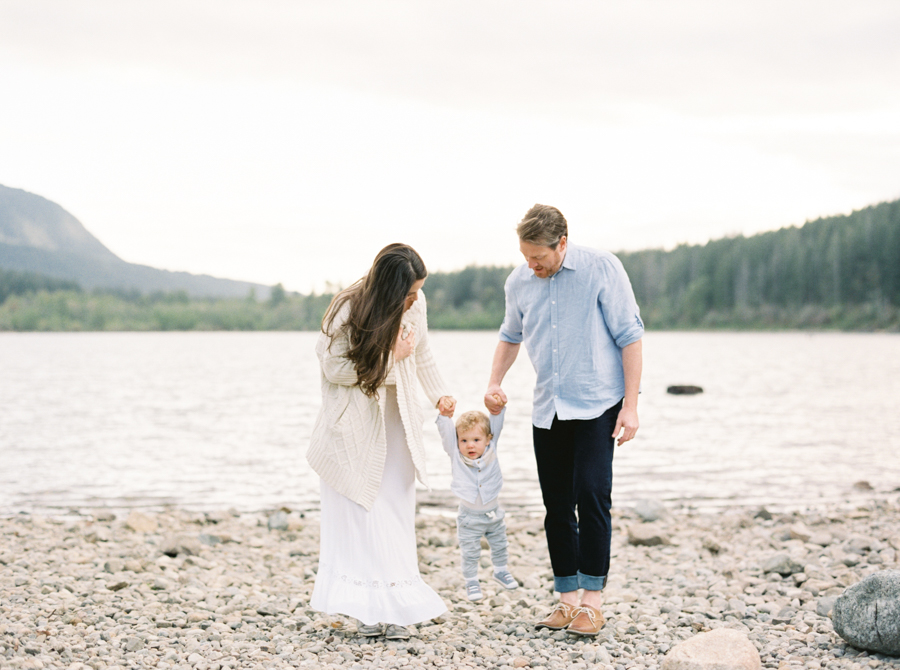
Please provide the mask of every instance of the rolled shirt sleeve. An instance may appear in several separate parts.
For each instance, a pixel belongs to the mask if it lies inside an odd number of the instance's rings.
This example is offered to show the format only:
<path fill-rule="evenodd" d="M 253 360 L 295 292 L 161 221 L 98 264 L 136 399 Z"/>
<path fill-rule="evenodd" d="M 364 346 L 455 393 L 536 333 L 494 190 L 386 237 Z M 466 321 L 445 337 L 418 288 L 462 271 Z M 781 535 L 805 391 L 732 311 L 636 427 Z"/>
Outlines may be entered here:
<path fill-rule="evenodd" d="M 608 329 L 617 346 L 621 349 L 643 338 L 644 327 L 639 315 L 639 311 L 628 276 L 621 262 L 616 256 L 609 254 L 600 265 L 601 278 L 598 302 Z"/>

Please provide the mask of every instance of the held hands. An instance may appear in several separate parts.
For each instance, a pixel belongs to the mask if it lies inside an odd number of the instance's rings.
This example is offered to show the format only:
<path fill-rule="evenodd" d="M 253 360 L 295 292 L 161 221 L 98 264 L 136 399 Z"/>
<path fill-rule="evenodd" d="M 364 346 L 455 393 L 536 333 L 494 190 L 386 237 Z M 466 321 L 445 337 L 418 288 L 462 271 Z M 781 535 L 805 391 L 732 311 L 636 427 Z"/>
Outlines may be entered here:
<path fill-rule="evenodd" d="M 451 396 L 442 396 L 437 403 L 437 407 L 441 415 L 447 417 L 452 418 L 455 411 L 456 403 L 456 399 Z"/>
<path fill-rule="evenodd" d="M 614 439 L 618 437 L 617 445 L 620 446 L 626 442 L 634 438 L 639 426 L 637 411 L 635 409 L 623 407 L 618 414 L 617 421 L 612 436 Z"/>
<path fill-rule="evenodd" d="M 502 409 L 508 402 L 508 398 L 499 385 L 494 385 L 489 387 L 484 397 L 485 406 L 492 416 L 500 413 Z"/>
<path fill-rule="evenodd" d="M 402 328 L 398 335 L 393 348 L 393 354 L 395 361 L 403 360 L 412 354 L 415 348 L 416 342 L 415 331 L 411 329 L 406 333 Z"/>

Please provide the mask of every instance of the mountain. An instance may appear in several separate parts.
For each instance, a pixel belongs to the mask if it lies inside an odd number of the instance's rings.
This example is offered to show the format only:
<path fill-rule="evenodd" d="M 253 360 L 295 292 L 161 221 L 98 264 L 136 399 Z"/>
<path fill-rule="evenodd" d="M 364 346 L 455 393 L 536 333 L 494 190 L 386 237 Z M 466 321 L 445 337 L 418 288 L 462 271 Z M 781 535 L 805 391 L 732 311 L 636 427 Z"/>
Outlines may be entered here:
<path fill-rule="evenodd" d="M 173 272 L 125 262 L 109 250 L 72 215 L 56 203 L 29 192 L 0 185 L 0 268 L 22 272 L 30 272 L 78 282 L 85 289 L 103 289 L 136 290 L 142 293 L 184 291 L 192 297 L 246 297 L 252 288 L 260 298 L 267 297 L 270 288 L 263 285 L 183 272 Z"/>

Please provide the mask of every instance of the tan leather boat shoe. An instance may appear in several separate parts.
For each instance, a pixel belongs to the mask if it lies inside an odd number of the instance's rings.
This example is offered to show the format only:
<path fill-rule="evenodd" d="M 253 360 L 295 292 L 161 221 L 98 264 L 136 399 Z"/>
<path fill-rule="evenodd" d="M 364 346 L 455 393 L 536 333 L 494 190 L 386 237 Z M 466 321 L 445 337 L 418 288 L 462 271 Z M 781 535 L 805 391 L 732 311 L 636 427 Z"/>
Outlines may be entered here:
<path fill-rule="evenodd" d="M 573 634 L 585 636 L 596 636 L 605 624 L 605 619 L 602 613 L 598 610 L 590 606 L 584 605 L 576 609 L 575 616 L 567 628 L 568 632 Z"/>
<path fill-rule="evenodd" d="M 551 613 L 543 620 L 538 622 L 535 626 L 536 629 L 549 628 L 547 629 L 558 630 L 564 629 L 570 624 L 577 614 L 578 607 L 561 602 L 559 602 Z"/>

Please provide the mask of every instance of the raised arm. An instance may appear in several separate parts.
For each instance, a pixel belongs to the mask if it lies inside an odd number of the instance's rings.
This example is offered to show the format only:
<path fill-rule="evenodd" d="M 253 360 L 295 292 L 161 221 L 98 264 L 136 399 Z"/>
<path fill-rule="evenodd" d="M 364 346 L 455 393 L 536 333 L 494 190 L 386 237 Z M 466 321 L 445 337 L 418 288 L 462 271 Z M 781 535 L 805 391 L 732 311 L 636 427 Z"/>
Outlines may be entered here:
<path fill-rule="evenodd" d="M 456 429 L 452 420 L 448 416 L 438 415 L 436 419 L 436 423 L 444 450 L 451 456 L 458 451 L 458 443 Z"/>

